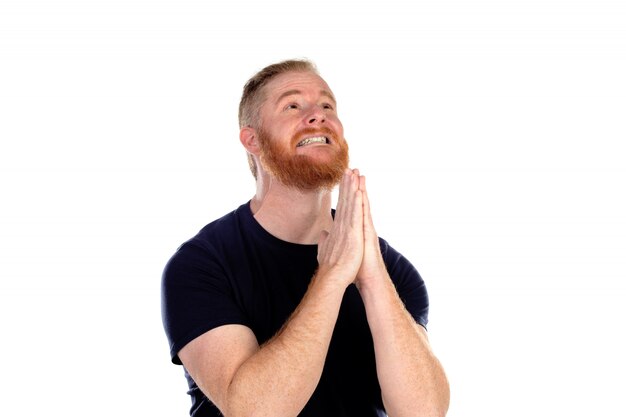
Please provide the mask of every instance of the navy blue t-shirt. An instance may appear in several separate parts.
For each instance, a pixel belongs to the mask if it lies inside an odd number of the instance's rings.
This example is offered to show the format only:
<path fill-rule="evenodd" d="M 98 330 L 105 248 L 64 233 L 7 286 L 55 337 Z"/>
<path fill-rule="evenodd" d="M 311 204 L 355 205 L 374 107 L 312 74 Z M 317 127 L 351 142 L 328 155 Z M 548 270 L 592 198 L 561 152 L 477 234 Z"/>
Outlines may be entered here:
<path fill-rule="evenodd" d="M 300 303 L 317 268 L 317 245 L 304 245 L 285 242 L 268 233 L 253 217 L 250 207 L 248 202 L 227 215 L 207 225 L 194 237 L 181 245 L 165 267 L 162 283 L 162 310 L 164 327 L 169 340 L 172 363 L 181 364 L 177 355 L 180 349 L 195 338 L 212 329 L 227 324 L 241 324 L 250 328 L 261 345 L 275 335 Z M 376 373 L 373 343 L 362 300 L 356 286 L 350 285 L 345 292 L 320 381 L 315 392 L 299 416 L 313 416 L 364 417 L 385 415 Z M 422 278 L 408 260 L 380 239 L 381 252 L 389 273 L 404 304 L 417 323 L 426 326 L 428 313 L 428 295 Z M 199 389 L 185 370 L 192 399 L 191 417 L 221 416 L 218 410 Z"/>

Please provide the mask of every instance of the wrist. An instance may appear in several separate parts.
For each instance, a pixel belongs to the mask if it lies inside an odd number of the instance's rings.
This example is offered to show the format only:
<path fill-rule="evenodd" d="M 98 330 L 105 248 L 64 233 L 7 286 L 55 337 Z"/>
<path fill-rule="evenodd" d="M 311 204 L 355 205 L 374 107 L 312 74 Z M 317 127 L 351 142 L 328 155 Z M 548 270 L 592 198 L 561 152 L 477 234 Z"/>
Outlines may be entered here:
<path fill-rule="evenodd" d="M 395 292 L 395 286 L 385 268 L 374 274 L 370 274 L 366 276 L 357 276 L 355 283 L 362 297 L 375 296 L 381 297 L 379 295 L 385 294 L 391 291 Z"/>
<path fill-rule="evenodd" d="M 328 266 L 320 265 L 313 278 L 312 282 L 318 283 L 326 287 L 331 290 L 345 291 L 348 286 L 355 281 L 356 274 L 338 266 Z"/>

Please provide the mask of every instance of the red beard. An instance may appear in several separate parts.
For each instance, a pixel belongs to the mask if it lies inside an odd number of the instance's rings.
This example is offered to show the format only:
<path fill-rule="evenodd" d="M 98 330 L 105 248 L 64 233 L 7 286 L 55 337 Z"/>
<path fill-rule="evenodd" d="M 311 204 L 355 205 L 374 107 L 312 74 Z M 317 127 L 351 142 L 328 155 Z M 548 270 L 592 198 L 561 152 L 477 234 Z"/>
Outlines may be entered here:
<path fill-rule="evenodd" d="M 309 128 L 298 132 L 292 137 L 287 146 L 280 146 L 279 141 L 272 137 L 261 127 L 258 131 L 258 137 L 260 145 L 260 159 L 263 166 L 268 172 L 284 185 L 304 190 L 332 190 L 340 181 L 348 164 L 348 146 L 344 138 L 338 138 L 333 131 L 328 128 L 317 129 Z M 338 145 L 331 160 L 324 162 L 317 161 L 306 155 L 295 154 L 296 143 L 305 135 L 321 134 L 330 138 L 333 145 Z"/>

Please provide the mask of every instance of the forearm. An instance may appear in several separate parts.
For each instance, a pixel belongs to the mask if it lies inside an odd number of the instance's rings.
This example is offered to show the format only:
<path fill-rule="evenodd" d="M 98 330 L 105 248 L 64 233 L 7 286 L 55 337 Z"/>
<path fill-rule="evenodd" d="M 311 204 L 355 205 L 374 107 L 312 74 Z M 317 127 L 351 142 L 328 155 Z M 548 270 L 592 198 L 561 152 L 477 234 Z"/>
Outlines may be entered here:
<path fill-rule="evenodd" d="M 378 377 L 387 413 L 391 417 L 420 416 L 442 416 L 446 414 L 449 402 L 449 386 L 441 364 L 430 349 L 425 330 L 418 325 L 404 307 L 390 278 L 386 273 L 384 279 L 378 280 L 377 284 L 368 288 L 360 288 L 366 309 L 368 322 L 373 336 Z"/>
<path fill-rule="evenodd" d="M 327 274 L 320 276 L 319 274 L 314 277 L 310 286 L 299 306 L 276 336 L 260 347 L 259 351 L 242 364 L 234 376 L 227 393 L 226 417 L 241 416 L 296 416 L 308 402 L 318 383 L 320 378 L 345 288 L 332 283 Z"/>

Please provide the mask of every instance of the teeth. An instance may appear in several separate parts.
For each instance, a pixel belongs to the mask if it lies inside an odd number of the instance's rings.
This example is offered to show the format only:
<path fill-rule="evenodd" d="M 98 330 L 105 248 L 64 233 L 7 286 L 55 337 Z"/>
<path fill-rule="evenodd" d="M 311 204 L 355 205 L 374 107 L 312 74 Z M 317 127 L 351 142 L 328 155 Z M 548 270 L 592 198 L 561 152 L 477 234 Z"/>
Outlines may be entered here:
<path fill-rule="evenodd" d="M 320 136 L 321 137 L 317 137 L 307 138 L 301 141 L 297 144 L 297 147 L 304 146 L 313 143 L 327 143 L 327 141 L 326 137 Z"/>

